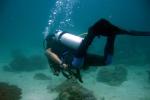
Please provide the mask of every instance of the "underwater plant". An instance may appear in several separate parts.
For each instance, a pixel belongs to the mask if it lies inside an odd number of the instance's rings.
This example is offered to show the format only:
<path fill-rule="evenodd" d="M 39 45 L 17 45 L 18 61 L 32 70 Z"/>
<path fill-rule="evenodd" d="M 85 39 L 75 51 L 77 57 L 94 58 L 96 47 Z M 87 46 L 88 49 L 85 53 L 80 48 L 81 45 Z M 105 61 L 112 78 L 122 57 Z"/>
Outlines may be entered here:
<path fill-rule="evenodd" d="M 0 100 L 20 100 L 21 98 L 22 90 L 16 86 L 14 85 L 9 85 L 8 83 L 0 82 Z"/>
<path fill-rule="evenodd" d="M 15 71 L 13 72 L 18 71 L 32 71 L 36 70 L 45 69 L 47 64 L 45 59 L 43 59 L 45 58 L 39 55 L 35 55 L 28 57 L 24 54 L 21 52 L 13 52 L 12 57 L 12 59 L 8 65 L 5 65 L 3 69 L 6 71 Z"/>
<path fill-rule="evenodd" d="M 68 80 L 67 80 L 62 83 L 56 87 L 52 90 L 50 91 L 55 91 L 59 92 L 59 94 L 57 98 L 55 99 L 58 100 L 97 100 L 93 94 L 93 92 L 87 89 L 82 86 L 76 81 L 72 79 Z"/>
<path fill-rule="evenodd" d="M 127 73 L 128 73 L 126 68 L 122 65 L 117 65 L 119 66 L 113 66 L 115 67 L 110 66 L 112 67 L 107 67 L 100 69 L 97 75 L 97 80 L 98 82 L 102 82 L 112 86 L 116 86 L 120 85 L 125 81 L 127 80 Z"/>

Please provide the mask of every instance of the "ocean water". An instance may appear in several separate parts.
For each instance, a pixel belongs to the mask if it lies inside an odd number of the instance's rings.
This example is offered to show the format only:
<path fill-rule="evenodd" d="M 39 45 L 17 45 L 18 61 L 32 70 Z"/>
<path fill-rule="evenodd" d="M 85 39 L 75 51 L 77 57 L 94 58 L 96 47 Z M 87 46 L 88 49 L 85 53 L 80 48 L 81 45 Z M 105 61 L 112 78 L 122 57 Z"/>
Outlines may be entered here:
<path fill-rule="evenodd" d="M 46 87 L 51 84 L 51 87 L 55 85 L 64 81 L 66 79 L 62 76 L 58 77 L 53 76 L 51 71 L 46 62 L 43 61 L 43 59 L 46 61 L 44 54 L 43 43 L 44 38 L 49 34 L 53 34 L 57 30 L 63 30 L 72 33 L 76 35 L 87 32 L 89 27 L 95 23 L 98 19 L 104 18 L 110 21 L 114 24 L 118 26 L 127 30 L 148 31 L 150 32 L 150 0 L 43 0 L 1 0 L 0 3 L 0 82 L 4 82 L 19 86 L 22 90 L 22 100 L 53 100 L 58 94 L 53 93 L 49 93 Z M 149 97 L 150 89 L 150 47 L 150 36 L 118 36 L 116 40 L 115 47 L 115 51 L 114 55 L 113 64 L 108 67 L 111 67 L 121 65 L 127 68 L 128 72 L 128 79 L 120 86 L 110 86 L 96 80 L 97 74 L 101 68 L 95 69 L 90 69 L 86 72 L 82 72 L 83 76 L 83 80 L 86 81 L 81 85 L 92 91 L 97 98 L 97 100 L 150 100 L 150 95 Z M 20 67 L 19 71 L 13 71 L 7 68 L 13 60 L 14 54 L 18 56 L 18 55 L 22 54 L 24 59 L 27 55 L 27 59 L 28 58 L 33 55 L 37 55 L 41 57 L 37 59 L 42 59 L 42 65 L 38 66 L 36 71 L 36 67 L 32 67 L 35 63 L 31 66 L 33 70 L 30 71 L 30 67 L 24 71 Z M 103 54 L 103 50 L 105 41 L 105 38 L 101 38 L 99 39 L 95 39 L 90 49 L 93 53 L 94 52 L 98 54 Z M 37 73 L 43 73 L 47 75 L 53 79 L 46 81 L 36 80 L 32 77 Z M 22 66 L 21 64 L 26 64 L 23 62 L 18 63 Z M 28 64 L 23 67 L 30 66 Z M 14 68 L 19 68 L 15 66 Z"/>

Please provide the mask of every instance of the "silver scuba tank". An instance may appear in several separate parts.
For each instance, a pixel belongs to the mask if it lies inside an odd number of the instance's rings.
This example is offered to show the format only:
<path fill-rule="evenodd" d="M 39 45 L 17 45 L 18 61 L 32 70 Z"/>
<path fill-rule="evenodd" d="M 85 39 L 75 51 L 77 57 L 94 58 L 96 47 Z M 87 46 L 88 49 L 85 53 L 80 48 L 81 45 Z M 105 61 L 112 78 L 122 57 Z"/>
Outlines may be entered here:
<path fill-rule="evenodd" d="M 66 33 L 62 31 L 59 30 L 56 34 L 55 32 L 55 36 L 56 40 L 60 42 L 64 45 L 72 49 L 77 50 L 83 39 L 82 37 L 77 36 L 70 33 Z"/>

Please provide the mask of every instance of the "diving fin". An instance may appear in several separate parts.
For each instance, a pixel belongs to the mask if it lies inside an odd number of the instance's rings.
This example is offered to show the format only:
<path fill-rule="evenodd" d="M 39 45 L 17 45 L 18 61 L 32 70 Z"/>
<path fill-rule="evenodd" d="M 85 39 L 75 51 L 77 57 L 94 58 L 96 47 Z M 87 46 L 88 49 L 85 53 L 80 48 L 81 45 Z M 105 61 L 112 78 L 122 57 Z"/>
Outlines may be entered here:
<path fill-rule="evenodd" d="M 136 31 L 130 31 L 129 30 L 128 35 L 139 36 L 150 36 L 150 32 L 146 32 Z"/>

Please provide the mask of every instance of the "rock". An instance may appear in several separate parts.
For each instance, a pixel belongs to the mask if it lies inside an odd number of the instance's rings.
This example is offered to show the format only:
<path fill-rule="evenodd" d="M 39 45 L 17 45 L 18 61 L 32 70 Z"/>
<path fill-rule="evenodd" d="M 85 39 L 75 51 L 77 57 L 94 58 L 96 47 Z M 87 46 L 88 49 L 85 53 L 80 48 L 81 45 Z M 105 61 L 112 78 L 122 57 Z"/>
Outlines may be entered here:
<path fill-rule="evenodd" d="M 103 68 L 100 70 L 99 71 L 97 75 L 97 80 L 98 82 L 102 82 L 112 86 L 116 86 L 120 85 L 125 81 L 127 80 L 127 69 L 122 65 L 118 65 L 120 66 L 108 67 Z"/>

